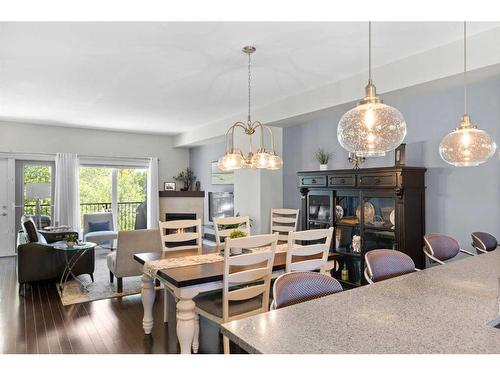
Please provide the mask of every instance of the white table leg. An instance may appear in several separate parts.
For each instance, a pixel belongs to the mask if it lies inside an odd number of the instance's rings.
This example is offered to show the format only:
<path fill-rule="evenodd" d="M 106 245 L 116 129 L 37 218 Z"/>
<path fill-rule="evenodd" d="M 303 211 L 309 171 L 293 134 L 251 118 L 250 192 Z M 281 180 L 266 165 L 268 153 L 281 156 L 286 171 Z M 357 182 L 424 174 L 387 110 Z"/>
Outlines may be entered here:
<path fill-rule="evenodd" d="M 193 340 L 195 331 L 195 304 L 192 298 L 181 297 L 177 304 L 177 335 L 180 346 L 181 354 L 191 354 L 191 349 L 193 344 Z"/>
<path fill-rule="evenodd" d="M 144 312 L 143 323 L 143 328 L 146 334 L 151 334 L 153 326 L 153 307 L 155 299 L 155 292 L 154 279 L 147 274 L 143 274 L 142 279 L 142 289 L 141 293 Z"/>
<path fill-rule="evenodd" d="M 198 353 L 199 345 L 199 315 L 195 313 L 195 324 L 193 340 L 192 347 L 193 353 Z"/>

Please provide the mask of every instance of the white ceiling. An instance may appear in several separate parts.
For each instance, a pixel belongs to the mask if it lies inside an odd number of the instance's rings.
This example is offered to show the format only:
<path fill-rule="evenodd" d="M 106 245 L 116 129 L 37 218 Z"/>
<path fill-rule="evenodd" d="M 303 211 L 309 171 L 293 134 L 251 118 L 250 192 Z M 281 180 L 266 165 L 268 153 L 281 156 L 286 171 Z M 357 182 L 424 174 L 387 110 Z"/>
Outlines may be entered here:
<path fill-rule="evenodd" d="M 367 24 L 355 22 L 307 23 L 303 22 L 277 23 L 146 23 L 5 23 L 0 23 L 0 119 L 69 126 L 112 129 L 125 131 L 176 134 L 243 112 L 246 108 L 247 83 L 246 58 L 240 51 L 242 45 L 253 44 L 258 48 L 253 57 L 253 105 L 257 107 L 366 71 L 367 65 Z M 373 23 L 373 65 L 380 66 L 461 39 L 462 23 L 417 23 Z M 469 35 L 499 27 L 500 23 L 469 23 Z"/>

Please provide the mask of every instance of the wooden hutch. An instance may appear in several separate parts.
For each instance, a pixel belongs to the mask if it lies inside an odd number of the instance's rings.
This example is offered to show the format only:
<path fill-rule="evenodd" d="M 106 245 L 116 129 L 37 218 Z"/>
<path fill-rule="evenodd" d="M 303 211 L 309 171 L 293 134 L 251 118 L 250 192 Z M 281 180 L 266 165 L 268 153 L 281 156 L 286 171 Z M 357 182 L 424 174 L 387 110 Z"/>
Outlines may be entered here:
<path fill-rule="evenodd" d="M 422 250 L 425 231 L 425 168 L 402 166 L 391 167 L 298 172 L 298 185 L 301 195 L 301 226 L 303 230 L 309 229 L 326 228 L 331 226 L 335 227 L 335 235 L 332 241 L 332 250 L 342 255 L 340 259 L 340 269 L 333 275 L 347 288 L 359 286 L 366 283 L 363 276 L 364 268 L 364 254 L 370 250 L 380 248 L 399 250 L 409 255 L 414 261 L 417 268 L 425 268 L 425 263 Z M 344 268 L 348 274 L 348 279 L 343 281 L 341 272 Z"/>

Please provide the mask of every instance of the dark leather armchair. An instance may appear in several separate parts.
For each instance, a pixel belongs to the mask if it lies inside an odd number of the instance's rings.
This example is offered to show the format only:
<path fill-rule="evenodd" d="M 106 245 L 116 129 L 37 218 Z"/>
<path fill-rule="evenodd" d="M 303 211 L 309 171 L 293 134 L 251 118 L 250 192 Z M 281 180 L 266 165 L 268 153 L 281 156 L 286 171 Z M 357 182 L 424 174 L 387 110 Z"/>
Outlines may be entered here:
<path fill-rule="evenodd" d="M 23 233 L 20 235 L 25 239 L 19 243 L 17 248 L 18 258 L 17 266 L 18 282 L 22 283 L 60 278 L 66 265 L 65 257 L 64 253 L 53 248 L 37 230 L 32 218 L 23 217 L 22 221 Z M 93 249 L 87 252 L 78 262 L 73 269 L 74 275 L 89 274 L 93 281 L 93 274 L 95 266 L 95 254 Z M 67 253 L 68 257 L 72 257 L 73 253 Z"/>

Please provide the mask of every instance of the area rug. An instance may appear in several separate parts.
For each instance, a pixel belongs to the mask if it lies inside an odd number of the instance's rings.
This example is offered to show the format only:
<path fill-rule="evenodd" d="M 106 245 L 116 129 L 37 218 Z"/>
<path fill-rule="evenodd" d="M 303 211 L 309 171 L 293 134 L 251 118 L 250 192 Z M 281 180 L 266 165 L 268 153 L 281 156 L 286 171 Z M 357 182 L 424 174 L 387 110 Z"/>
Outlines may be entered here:
<path fill-rule="evenodd" d="M 116 293 L 116 277 L 114 283 L 110 283 L 109 276 L 109 270 L 105 259 L 111 250 L 98 247 L 95 250 L 95 263 L 94 282 L 92 283 L 89 275 L 81 275 L 77 277 L 87 285 L 88 291 L 85 291 L 77 281 L 70 279 L 66 284 L 62 294 L 58 288 L 59 295 L 64 306 L 97 300 L 113 298 L 141 293 L 141 276 L 123 278 L 123 293 Z"/>

